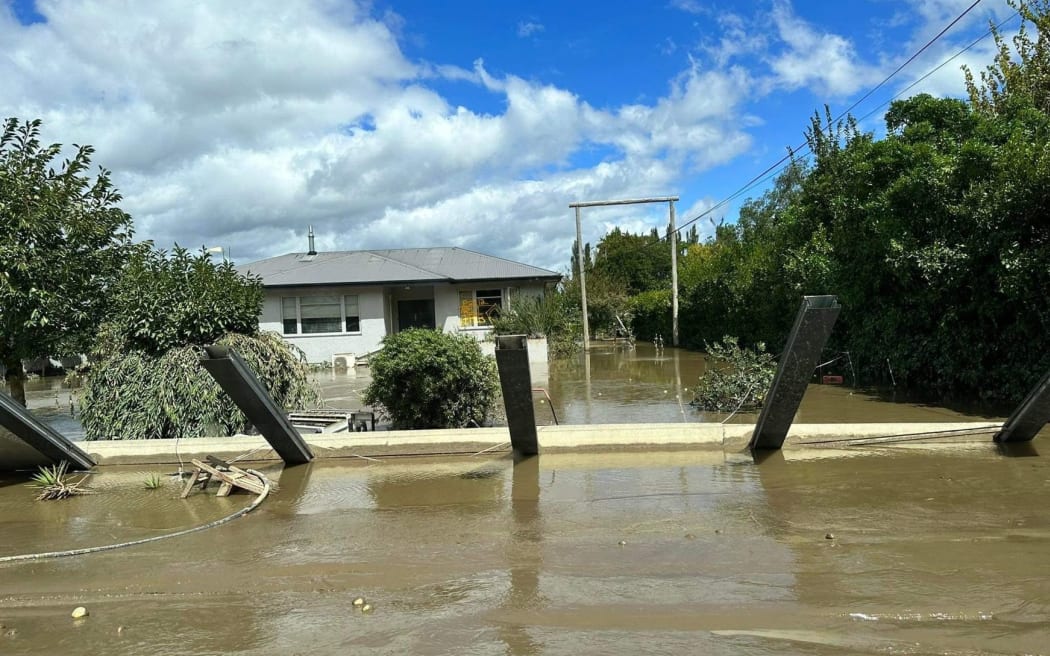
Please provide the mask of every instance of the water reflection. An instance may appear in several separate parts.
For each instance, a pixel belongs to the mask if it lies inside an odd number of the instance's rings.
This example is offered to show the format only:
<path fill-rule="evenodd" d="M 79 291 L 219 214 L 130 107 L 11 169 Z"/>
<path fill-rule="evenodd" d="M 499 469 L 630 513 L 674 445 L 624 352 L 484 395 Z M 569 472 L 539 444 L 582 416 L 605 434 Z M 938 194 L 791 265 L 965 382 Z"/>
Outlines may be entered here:
<path fill-rule="evenodd" d="M 544 387 L 550 394 L 553 412 L 545 412 L 540 408 L 547 403 L 541 392 L 535 395 L 537 423 L 553 425 L 555 415 L 562 424 L 717 422 L 726 420 L 727 414 L 702 412 L 689 405 L 698 381 L 707 366 L 704 354 L 677 348 L 655 348 L 651 343 L 639 343 L 633 348 L 596 345 L 592 350 L 549 363 L 547 379 L 533 381 L 533 387 Z M 855 390 L 847 386 L 810 384 L 795 419 L 799 423 L 921 422 L 1001 420 L 1010 409 L 960 405 L 949 402 L 909 401 L 902 395 L 883 394 L 877 390 Z M 67 437 L 81 439 L 83 432 L 77 420 L 69 416 L 69 400 L 76 392 L 65 387 L 61 377 L 30 380 L 26 387 L 29 407 L 36 415 Z M 320 387 L 326 406 L 351 410 L 363 407 L 361 396 L 370 379 L 368 368 L 357 368 L 342 372 L 331 370 L 312 374 L 312 380 Z M 756 413 L 739 413 L 728 419 L 732 423 L 755 423 Z"/>
<path fill-rule="evenodd" d="M 952 448 L 872 447 L 841 450 L 851 458 L 809 448 L 764 454 L 759 464 L 717 452 L 548 454 L 514 463 L 506 458 L 320 462 L 273 472 L 281 487 L 257 512 L 215 529 L 119 552 L 0 568 L 0 622 L 17 625 L 26 640 L 4 642 L 4 654 L 57 652 L 194 654 L 213 651 L 235 632 L 240 654 L 343 653 L 355 648 L 390 653 L 723 653 L 805 653 L 828 656 L 846 651 L 940 653 L 1040 653 L 1050 639 L 1049 562 L 1039 557 L 1050 533 L 1042 498 L 1050 476 L 1040 458 L 1002 458 L 991 444 Z M 35 504 L 21 486 L 0 487 L 0 514 L 6 546 L 97 544 L 207 521 L 246 504 L 245 494 L 223 499 L 200 493 L 179 500 L 177 485 L 162 491 L 143 491 L 137 470 L 103 468 L 97 484 L 105 493 L 69 503 Z M 57 607 L 89 605 L 92 620 L 80 628 L 54 621 Z M 365 616 L 349 605 L 358 594 L 375 601 L 376 613 Z M 130 638 L 114 641 L 116 624 L 130 626 Z"/>
<path fill-rule="evenodd" d="M 544 604 L 539 587 L 540 572 L 543 568 L 542 540 L 544 533 L 540 508 L 540 455 L 518 460 L 513 463 L 511 490 L 511 510 L 515 539 L 506 555 L 509 565 L 509 591 L 502 604 L 502 608 L 519 611 L 539 608 Z M 506 647 L 506 653 L 515 656 L 530 656 L 540 653 L 542 645 L 531 638 L 528 625 L 518 622 L 504 622 L 499 625 L 499 637 Z"/>

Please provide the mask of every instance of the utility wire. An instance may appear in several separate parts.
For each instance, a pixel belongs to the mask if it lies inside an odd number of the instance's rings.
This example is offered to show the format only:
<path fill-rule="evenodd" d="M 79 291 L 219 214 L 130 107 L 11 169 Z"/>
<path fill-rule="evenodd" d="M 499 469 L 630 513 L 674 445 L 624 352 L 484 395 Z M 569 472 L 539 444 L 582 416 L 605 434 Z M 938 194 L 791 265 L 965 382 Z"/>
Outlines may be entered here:
<path fill-rule="evenodd" d="M 752 178 L 737 190 L 706 210 L 676 227 L 675 233 L 679 235 L 688 227 L 756 187 L 779 175 L 791 163 L 785 164 L 787 160 L 807 155 L 809 150 L 808 143 L 804 141 L 777 161 Z M 832 120 L 832 124 L 842 119 L 915 60 L 976 7 L 982 0 L 977 0 L 968 7 L 885 78 Z M 892 97 L 878 105 L 858 120 L 865 120 L 884 107 L 927 79 L 946 65 L 966 52 L 1017 16 L 1015 11 L 1012 15 L 939 64 Z M 639 251 L 665 242 L 663 237 L 640 247 Z"/>
<path fill-rule="evenodd" d="M 982 0 L 975 1 L 885 78 L 832 120 L 829 127 L 843 118 L 915 60 L 976 7 Z M 757 183 L 764 180 L 775 169 L 780 170 L 781 166 L 797 152 L 808 148 L 808 143 L 804 140 L 801 144 L 750 180 L 742 187 L 731 195 L 697 216 L 685 222 L 675 230 L 679 233 L 684 228 L 694 223 L 715 210 L 727 204 L 750 189 Z M 990 30 L 977 41 L 985 37 L 993 31 Z M 962 51 L 968 50 L 972 45 Z"/>

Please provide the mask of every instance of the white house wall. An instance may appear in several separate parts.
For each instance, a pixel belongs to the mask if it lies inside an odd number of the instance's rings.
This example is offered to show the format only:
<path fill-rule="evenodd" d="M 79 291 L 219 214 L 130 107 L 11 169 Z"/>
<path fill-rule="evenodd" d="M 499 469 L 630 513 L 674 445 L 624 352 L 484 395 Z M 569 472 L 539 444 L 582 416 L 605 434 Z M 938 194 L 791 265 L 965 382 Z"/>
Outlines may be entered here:
<path fill-rule="evenodd" d="M 383 288 L 311 287 L 307 288 L 286 288 L 266 290 L 263 307 L 260 317 L 260 329 L 282 333 L 283 328 L 282 309 L 282 299 L 286 297 L 301 297 L 319 295 L 356 295 L 358 299 L 358 308 L 361 333 L 305 335 L 284 335 L 284 339 L 303 350 L 309 363 L 331 363 L 333 355 L 337 353 L 352 353 L 359 356 L 378 350 L 386 333 L 384 314 L 385 306 Z"/>
<path fill-rule="evenodd" d="M 260 329 L 283 334 L 282 299 L 288 297 L 302 297 L 320 295 L 357 295 L 361 334 L 283 335 L 286 340 L 303 350 L 309 363 L 331 363 L 334 354 L 349 353 L 359 357 L 380 349 L 383 338 L 396 327 L 396 300 L 430 298 L 434 300 L 435 324 L 445 332 L 468 334 L 481 342 L 491 335 L 491 327 L 460 327 L 460 292 L 478 289 L 488 289 L 498 286 L 493 283 L 474 285 L 452 285 L 439 283 L 431 287 L 427 285 L 413 285 L 411 289 L 375 287 L 366 288 L 345 286 L 267 289 L 260 318 Z M 545 288 L 542 283 L 511 286 L 516 295 L 541 296 Z M 508 287 L 502 286 L 506 299 Z"/>

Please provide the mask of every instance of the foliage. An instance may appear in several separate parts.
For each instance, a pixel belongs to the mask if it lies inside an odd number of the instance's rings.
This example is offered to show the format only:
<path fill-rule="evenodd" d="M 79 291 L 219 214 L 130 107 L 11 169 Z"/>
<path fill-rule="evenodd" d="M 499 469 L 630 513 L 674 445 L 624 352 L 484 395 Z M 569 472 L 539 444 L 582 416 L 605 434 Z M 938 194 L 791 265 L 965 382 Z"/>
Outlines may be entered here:
<path fill-rule="evenodd" d="M 1046 290 L 1050 288 L 1050 226 L 1045 213 L 1050 201 L 1050 116 L 1029 110 L 1003 115 L 983 113 L 960 101 L 920 96 L 894 103 L 887 115 L 888 137 L 877 142 L 868 135 L 857 135 L 819 159 L 797 205 L 799 214 L 822 226 L 829 248 L 825 288 L 838 295 L 845 309 L 837 332 L 860 363 L 860 373 L 870 379 L 883 374 L 888 358 L 899 384 L 957 395 L 1018 401 L 1050 363 L 1044 340 L 1050 328 Z"/>
<path fill-rule="evenodd" d="M 606 279 L 630 295 L 670 285 L 670 255 L 666 243 L 662 243 L 658 232 L 654 227 L 650 235 L 635 235 L 615 228 L 602 238 L 598 245 L 594 265 L 594 274 Z"/>
<path fill-rule="evenodd" d="M 250 334 L 256 332 L 263 296 L 261 278 L 238 273 L 230 262 L 215 264 L 204 249 L 196 257 L 177 245 L 169 257 L 166 252 L 151 249 L 135 254 L 115 289 L 113 301 L 116 310 L 110 328 L 122 337 L 127 347 L 151 355 L 159 355 L 170 349 L 191 344 L 210 344 L 228 332 Z"/>
<path fill-rule="evenodd" d="M 107 314 L 110 290 L 132 250 L 132 219 L 117 206 L 122 197 L 111 185 L 109 172 L 101 168 L 93 179 L 88 172 L 91 167 L 92 146 L 74 146 L 74 154 L 56 167 L 62 148 L 60 144 L 45 146 L 39 142 L 40 120 L 22 122 L 13 118 L 6 120 L 0 142 L 0 309 L 0 364 L 5 365 L 14 396 L 24 404 L 22 360 L 42 355 L 78 352 L 84 348 L 91 335 Z"/>
<path fill-rule="evenodd" d="M 654 291 L 669 290 L 671 285 L 671 259 L 668 246 L 654 227 L 648 235 L 637 235 L 614 228 L 600 240 L 592 261 L 590 244 L 585 245 L 584 255 L 587 289 L 589 327 L 596 336 L 622 334 L 621 323 L 633 333 L 634 310 L 636 305 L 653 310 L 648 304 L 652 299 L 634 300 L 638 295 Z M 564 291 L 576 308 L 582 305 L 576 246 L 574 241 L 570 275 L 564 285 Z M 694 226 L 688 233 L 684 241 L 685 245 L 698 242 L 698 234 Z M 664 334 L 671 334 L 669 326 Z M 670 315 L 668 311 L 668 326 L 670 325 Z"/>
<path fill-rule="evenodd" d="M 992 29 L 996 47 L 996 54 L 993 61 L 979 76 L 979 83 L 969 68 L 965 67 L 966 85 L 971 105 L 980 111 L 990 113 L 1001 113 L 1010 111 L 1020 103 L 1028 104 L 1044 114 L 1050 113 L 1050 0 L 1008 0 L 1008 4 L 1020 14 L 1023 20 L 1019 30 L 1012 40 L 1007 40 L 993 24 Z M 1034 40 L 1031 33 L 1033 26 L 1036 32 Z"/>
<path fill-rule="evenodd" d="M 589 328 L 593 334 L 614 334 L 619 326 L 618 317 L 626 323 L 630 323 L 630 297 L 622 287 L 603 276 L 588 274 L 586 280 L 587 288 Z M 568 301 L 568 306 L 576 308 L 582 307 L 580 279 L 575 277 L 564 283 L 564 293 Z"/>
<path fill-rule="evenodd" d="M 887 135 L 882 139 L 860 132 L 852 121 L 833 123 L 815 116 L 807 136 L 815 157 L 811 166 L 787 171 L 769 193 L 745 206 L 739 226 L 720 230 L 714 240 L 688 253 L 682 276 L 688 286 L 683 316 L 685 342 L 694 345 L 728 331 L 738 332 L 743 342 L 783 343 L 802 294 L 837 294 L 843 307 L 830 348 L 850 351 L 862 381 L 888 381 L 888 361 L 899 386 L 952 396 L 1016 403 L 1050 365 L 1045 335 L 1050 334 L 1050 221 L 1045 210 L 1050 204 L 1050 117 L 1030 100 L 1035 78 L 1023 85 L 1005 86 L 993 102 L 938 99 L 922 95 L 894 102 L 886 115 Z M 1028 75 L 1024 55 L 1050 57 L 1043 50 L 1023 46 L 1015 75 Z"/>
<path fill-rule="evenodd" d="M 87 375 L 81 402 L 81 419 L 88 440 L 182 438 L 233 434 L 250 430 L 250 422 L 200 365 L 204 352 L 203 345 L 194 344 L 173 348 L 159 355 L 126 348 L 112 333 L 102 340 L 95 356 L 97 360 Z M 282 339 L 277 333 L 261 332 L 254 335 L 228 333 L 214 342 L 236 351 L 261 381 L 278 407 L 290 410 L 317 405 L 319 393 L 308 381 L 308 367 L 302 352 Z"/>
<path fill-rule="evenodd" d="M 710 366 L 700 378 L 692 404 L 708 411 L 731 412 L 740 409 L 754 409 L 762 406 L 776 371 L 776 364 L 772 355 L 766 352 L 764 344 L 759 343 L 752 349 L 741 347 L 736 337 L 724 336 L 722 341 L 708 344 L 706 350 L 710 359 L 715 361 L 714 366 Z"/>
<path fill-rule="evenodd" d="M 643 292 L 634 296 L 630 300 L 631 329 L 633 334 L 641 339 L 651 340 L 657 335 L 664 336 L 669 344 L 673 330 L 672 321 L 672 295 L 669 289 L 663 289 Z"/>
<path fill-rule="evenodd" d="M 413 329 L 389 335 L 383 340 L 383 349 L 370 359 L 372 379 L 363 396 L 364 403 L 382 406 L 389 415 L 395 428 L 457 428 L 483 424 L 497 399 L 498 381 L 494 360 L 482 354 L 479 344 L 470 336 L 425 329 Z"/>
<path fill-rule="evenodd" d="M 206 252 L 196 256 L 177 246 L 169 258 L 163 251 L 149 250 L 135 254 L 113 293 L 114 319 L 101 327 L 92 352 L 93 365 L 88 374 L 81 399 L 82 421 L 88 439 L 148 439 L 229 435 L 250 430 L 250 422 L 200 365 L 205 345 L 216 344 L 232 347 L 256 374 L 278 406 L 290 411 L 316 404 L 319 394 L 308 382 L 308 369 L 303 353 L 274 333 L 257 333 L 257 319 L 263 299 L 260 280 L 239 274 L 229 263 L 214 264 Z"/>
<path fill-rule="evenodd" d="M 68 464 L 65 460 L 58 464 L 48 467 L 39 467 L 37 473 L 32 476 L 28 485 L 41 490 L 35 500 L 57 500 L 79 495 L 90 494 L 91 491 L 80 486 L 88 476 L 86 475 L 76 482 L 68 482 L 67 477 L 67 470 Z"/>
<path fill-rule="evenodd" d="M 493 327 L 496 334 L 522 334 L 532 338 L 545 337 L 548 341 L 548 357 L 561 357 L 575 352 L 577 345 L 576 339 L 581 335 L 580 310 L 565 293 L 558 291 L 550 291 L 541 296 L 520 296 L 514 297 L 508 307 L 493 319 Z"/>
<path fill-rule="evenodd" d="M 163 484 L 162 476 L 156 472 L 149 472 L 144 474 L 143 483 L 144 487 L 151 490 L 160 489 Z"/>

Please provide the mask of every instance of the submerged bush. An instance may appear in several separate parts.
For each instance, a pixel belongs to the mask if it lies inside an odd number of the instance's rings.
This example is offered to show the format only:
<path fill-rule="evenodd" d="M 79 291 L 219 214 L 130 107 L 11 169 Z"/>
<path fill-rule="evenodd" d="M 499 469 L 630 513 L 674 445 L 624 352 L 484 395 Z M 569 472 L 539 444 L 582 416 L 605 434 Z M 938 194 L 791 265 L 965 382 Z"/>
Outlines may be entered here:
<path fill-rule="evenodd" d="M 429 329 L 412 329 L 387 336 L 383 341 L 383 349 L 370 359 L 372 381 L 363 394 L 364 403 L 381 406 L 390 417 L 394 428 L 456 428 L 483 424 L 497 399 L 498 381 L 494 359 L 482 354 L 479 344 L 470 336 L 445 333 Z"/>
<path fill-rule="evenodd" d="M 752 349 L 741 347 L 736 337 L 726 336 L 719 342 L 706 344 L 706 353 L 714 362 L 700 378 L 692 404 L 704 410 L 720 412 L 730 412 L 740 409 L 756 409 L 762 406 L 776 371 L 776 364 L 772 355 L 766 352 L 764 343 L 759 343 Z"/>
<path fill-rule="evenodd" d="M 81 404 L 81 418 L 87 440 L 181 438 L 230 435 L 250 429 L 250 422 L 199 363 L 205 353 L 202 345 L 188 345 L 170 349 L 160 355 L 118 350 L 94 363 L 86 379 Z M 290 410 L 316 405 L 320 395 L 309 382 L 305 357 L 299 349 L 285 342 L 277 333 L 261 332 L 255 335 L 227 334 L 214 342 L 234 349 L 258 377 L 278 406 Z"/>

